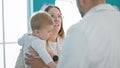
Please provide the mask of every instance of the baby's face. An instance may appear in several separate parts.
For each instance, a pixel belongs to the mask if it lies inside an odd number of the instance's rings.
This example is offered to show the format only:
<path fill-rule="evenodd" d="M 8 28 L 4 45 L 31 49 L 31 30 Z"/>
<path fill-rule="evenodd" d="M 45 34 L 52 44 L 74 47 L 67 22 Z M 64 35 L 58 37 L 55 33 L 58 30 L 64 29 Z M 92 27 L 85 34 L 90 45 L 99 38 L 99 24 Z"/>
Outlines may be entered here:
<path fill-rule="evenodd" d="M 49 38 L 50 34 L 52 34 L 53 25 L 48 25 L 46 26 L 45 27 L 45 28 L 40 29 L 38 33 L 40 34 L 38 34 L 39 38 L 41 38 L 43 40 L 47 40 Z"/>

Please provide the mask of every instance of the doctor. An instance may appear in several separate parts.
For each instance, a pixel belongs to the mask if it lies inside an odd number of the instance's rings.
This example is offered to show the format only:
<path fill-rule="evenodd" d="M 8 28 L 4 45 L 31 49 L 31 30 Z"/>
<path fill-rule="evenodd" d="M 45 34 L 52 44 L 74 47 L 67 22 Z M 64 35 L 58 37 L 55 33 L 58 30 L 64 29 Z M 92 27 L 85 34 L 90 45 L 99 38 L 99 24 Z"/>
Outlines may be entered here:
<path fill-rule="evenodd" d="M 63 51 L 61 60 L 58 65 L 58 68 L 120 68 L 120 12 L 112 6 L 108 4 L 105 4 L 105 0 L 77 0 L 77 5 L 80 12 L 83 18 L 81 21 L 74 25 L 68 30 L 64 43 Z"/>

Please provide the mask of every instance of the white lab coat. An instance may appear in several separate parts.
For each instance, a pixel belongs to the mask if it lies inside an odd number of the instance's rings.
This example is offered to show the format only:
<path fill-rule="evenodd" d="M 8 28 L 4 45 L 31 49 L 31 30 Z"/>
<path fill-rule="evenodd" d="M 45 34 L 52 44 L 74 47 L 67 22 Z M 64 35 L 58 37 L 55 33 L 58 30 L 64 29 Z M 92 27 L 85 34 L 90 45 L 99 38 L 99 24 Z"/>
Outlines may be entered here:
<path fill-rule="evenodd" d="M 106 4 L 102 4 L 95 6 L 95 7 L 88 11 L 80 22 L 74 25 L 69 29 L 65 39 L 64 44 L 62 56 L 61 60 L 58 65 L 58 68 L 120 68 L 120 12 L 110 5 Z"/>

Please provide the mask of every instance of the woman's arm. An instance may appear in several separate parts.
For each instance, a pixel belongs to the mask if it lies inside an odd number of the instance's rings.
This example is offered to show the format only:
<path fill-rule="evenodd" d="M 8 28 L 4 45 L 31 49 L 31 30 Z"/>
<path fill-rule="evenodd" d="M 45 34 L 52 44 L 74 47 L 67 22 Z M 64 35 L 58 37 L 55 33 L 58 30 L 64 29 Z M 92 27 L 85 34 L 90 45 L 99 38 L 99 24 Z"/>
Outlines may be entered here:
<path fill-rule="evenodd" d="M 30 68 L 56 68 L 56 63 L 52 62 L 51 62 L 47 64 L 44 63 L 42 59 L 37 57 L 37 58 L 33 56 L 38 56 L 37 52 L 31 47 L 29 48 L 30 54 L 26 54 L 27 58 L 26 56 L 26 64 L 30 66 L 32 67 Z"/>
<path fill-rule="evenodd" d="M 24 62 L 32 68 L 44 68 L 42 67 L 47 68 L 49 67 L 42 61 L 43 60 L 39 58 L 35 58 L 34 56 L 27 54 L 26 53 L 27 58 L 25 58 L 26 61 Z"/>
<path fill-rule="evenodd" d="M 24 62 L 32 68 L 56 68 L 57 65 L 53 62 L 51 62 L 46 65 L 42 60 L 43 59 L 38 58 L 34 58 L 34 56 L 27 54 L 26 53 L 27 59 L 26 57 L 26 62 Z"/>

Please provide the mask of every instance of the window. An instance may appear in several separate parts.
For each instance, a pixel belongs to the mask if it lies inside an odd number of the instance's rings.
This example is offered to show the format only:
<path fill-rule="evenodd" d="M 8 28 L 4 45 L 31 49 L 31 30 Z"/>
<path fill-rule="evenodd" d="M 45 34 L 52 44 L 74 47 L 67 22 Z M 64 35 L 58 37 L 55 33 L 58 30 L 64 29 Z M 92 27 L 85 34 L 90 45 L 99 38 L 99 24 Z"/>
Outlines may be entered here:
<path fill-rule="evenodd" d="M 19 53 L 20 48 L 21 48 L 17 43 L 18 38 L 22 36 L 26 31 L 27 33 L 27 0 L 2 0 L 1 2 L 0 0 L 1 5 L 0 3 L 0 55 L 1 53 L 0 60 L 1 60 L 0 63 L 0 68 L 14 68 L 15 63 L 18 55 Z"/>

